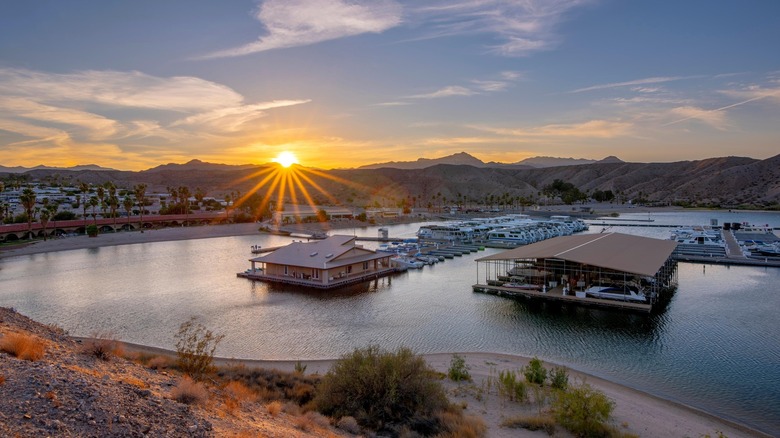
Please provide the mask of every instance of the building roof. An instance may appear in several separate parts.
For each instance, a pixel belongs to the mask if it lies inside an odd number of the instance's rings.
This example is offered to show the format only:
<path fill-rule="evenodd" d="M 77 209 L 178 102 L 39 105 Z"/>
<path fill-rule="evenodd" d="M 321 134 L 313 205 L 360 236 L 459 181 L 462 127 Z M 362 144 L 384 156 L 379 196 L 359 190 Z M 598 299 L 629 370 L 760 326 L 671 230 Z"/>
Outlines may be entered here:
<path fill-rule="evenodd" d="M 335 235 L 322 240 L 307 242 L 295 242 L 262 256 L 249 260 L 256 262 L 320 269 L 327 269 L 344 265 L 388 257 L 390 254 L 379 254 L 374 251 L 355 245 L 355 237 L 346 235 Z"/>
<path fill-rule="evenodd" d="M 477 261 L 554 258 L 594 266 L 642 275 L 651 276 L 655 275 L 664 264 L 675 249 L 677 242 L 670 240 L 663 240 L 617 233 L 605 233 L 581 235 L 564 236 L 542 241 L 478 259 Z"/>

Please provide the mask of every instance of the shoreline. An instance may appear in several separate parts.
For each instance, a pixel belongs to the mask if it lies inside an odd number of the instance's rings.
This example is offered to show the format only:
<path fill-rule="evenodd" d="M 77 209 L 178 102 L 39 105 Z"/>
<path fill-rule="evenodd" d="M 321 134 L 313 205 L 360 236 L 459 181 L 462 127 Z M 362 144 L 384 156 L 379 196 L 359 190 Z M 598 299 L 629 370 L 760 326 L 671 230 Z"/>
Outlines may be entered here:
<path fill-rule="evenodd" d="M 645 436 L 717 436 L 718 431 L 729 437 L 771 437 L 772 435 L 735 421 L 721 417 L 696 407 L 662 397 L 572 368 L 566 367 L 569 373 L 570 383 L 585 382 L 606 395 L 615 402 L 613 421 L 615 425 L 629 425 L 630 432 Z M 528 364 L 530 357 L 506 353 L 486 352 L 455 352 L 451 353 L 430 353 L 421 355 L 434 370 L 447 374 L 453 355 L 457 354 L 465 359 L 475 385 L 491 376 L 497 375 L 498 371 L 516 370 Z M 292 372 L 298 363 L 305 365 L 307 374 L 325 374 L 337 359 L 293 360 L 270 360 L 215 357 L 213 362 L 218 366 L 244 366 L 248 368 L 261 368 Z M 118 341 L 127 355 L 138 354 L 160 355 L 175 359 L 176 351 L 133 343 Z M 496 428 L 503 416 L 486 410 L 481 413 Z M 491 428 L 493 432 L 503 432 L 510 436 L 517 436 L 523 429 L 497 429 Z M 460 385 L 445 378 L 443 382 L 450 391 Z M 468 406 L 478 405 L 480 401 L 468 399 Z M 560 365 L 552 362 L 545 362 L 545 367 Z M 458 403 L 458 396 L 450 398 L 453 403 Z M 91 339 L 74 337 L 83 340 Z"/>

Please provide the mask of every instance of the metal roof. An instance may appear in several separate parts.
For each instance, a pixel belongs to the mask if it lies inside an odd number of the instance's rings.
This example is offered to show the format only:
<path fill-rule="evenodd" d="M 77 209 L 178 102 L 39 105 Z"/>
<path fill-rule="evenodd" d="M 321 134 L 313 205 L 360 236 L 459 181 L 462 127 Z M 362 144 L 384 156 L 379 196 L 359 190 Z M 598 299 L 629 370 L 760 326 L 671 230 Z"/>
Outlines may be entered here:
<path fill-rule="evenodd" d="M 478 259 L 477 261 L 490 261 L 520 259 L 534 259 L 553 258 L 630 273 L 649 276 L 654 276 L 667 260 L 675 249 L 677 242 L 670 240 L 663 240 L 617 233 L 577 235 L 558 237 Z"/>
<path fill-rule="evenodd" d="M 356 237 L 345 235 L 334 235 L 323 240 L 307 242 L 295 242 L 262 256 L 249 260 L 256 262 L 320 269 L 325 269 L 387 257 L 391 254 L 378 254 L 371 250 L 355 245 Z"/>

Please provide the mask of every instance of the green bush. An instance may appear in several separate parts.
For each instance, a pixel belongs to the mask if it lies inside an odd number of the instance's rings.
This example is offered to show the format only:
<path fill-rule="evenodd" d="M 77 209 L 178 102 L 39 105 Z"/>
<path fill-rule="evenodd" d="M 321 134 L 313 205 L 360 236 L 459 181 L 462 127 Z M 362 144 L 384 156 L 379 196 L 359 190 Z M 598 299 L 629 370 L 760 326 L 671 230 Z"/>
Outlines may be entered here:
<path fill-rule="evenodd" d="M 206 374 L 214 371 L 213 360 L 214 353 L 218 344 L 224 337 L 224 335 L 215 335 L 203 325 L 197 322 L 197 317 L 192 317 L 188 320 L 180 325 L 178 333 L 174 336 L 176 340 L 177 360 L 177 366 L 183 373 L 191 375 L 194 379 L 200 379 Z"/>
<path fill-rule="evenodd" d="M 565 391 L 561 391 L 553 401 L 552 406 L 553 415 L 559 424 L 577 436 L 602 436 L 609 433 L 609 426 L 605 423 L 609 420 L 615 403 L 599 391 L 595 390 L 586 383 L 582 384 L 570 387 Z"/>
<path fill-rule="evenodd" d="M 452 358 L 449 370 L 448 371 L 448 376 L 451 380 L 456 381 L 471 381 L 471 377 L 469 371 L 469 366 L 465 364 L 465 360 L 462 356 L 455 354 Z"/>
<path fill-rule="evenodd" d="M 86 227 L 86 233 L 91 237 L 95 237 L 98 235 L 99 231 L 98 227 L 96 225 L 92 224 Z"/>
<path fill-rule="evenodd" d="M 533 357 L 527 366 L 523 367 L 523 373 L 525 377 L 528 382 L 543 385 L 547 378 L 547 372 L 546 368 L 542 365 L 542 361 L 535 357 Z"/>
<path fill-rule="evenodd" d="M 499 372 L 498 385 L 499 394 L 507 398 L 511 401 L 521 402 L 527 400 L 527 389 L 525 384 L 522 380 L 518 379 L 516 373 L 510 370 L 509 370 Z"/>
<path fill-rule="evenodd" d="M 337 418 L 353 416 L 361 426 L 376 430 L 399 430 L 405 427 L 425 435 L 429 432 L 426 427 L 436 428 L 435 414 L 447 408 L 449 404 L 442 385 L 435 377 L 435 371 L 428 366 L 424 359 L 407 348 L 401 348 L 394 352 L 383 351 L 377 346 L 357 349 L 336 361 L 320 383 L 314 405 L 324 414 Z"/>
<path fill-rule="evenodd" d="M 554 389 L 565 390 L 568 385 L 568 374 L 565 368 L 561 367 L 554 367 L 550 373 L 550 379 L 551 385 Z"/>

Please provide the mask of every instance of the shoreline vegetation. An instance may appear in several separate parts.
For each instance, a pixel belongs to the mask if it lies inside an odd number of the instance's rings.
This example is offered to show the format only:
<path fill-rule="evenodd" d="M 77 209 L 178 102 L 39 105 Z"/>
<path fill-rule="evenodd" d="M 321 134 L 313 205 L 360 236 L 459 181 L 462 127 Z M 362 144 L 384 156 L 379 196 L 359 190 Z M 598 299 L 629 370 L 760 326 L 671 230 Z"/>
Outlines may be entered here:
<path fill-rule="evenodd" d="M 716 416 L 702 410 L 590 375 L 573 369 L 569 369 L 570 380 L 587 382 L 615 402 L 613 421 L 625 433 L 640 436 L 669 436 L 711 437 L 770 436 L 740 423 Z M 257 223 L 170 228 L 150 230 L 144 233 L 130 232 L 104 234 L 96 238 L 81 236 L 37 242 L 22 246 L 7 247 L 0 250 L 0 259 L 42 253 L 128 244 L 259 234 Z M 513 409 L 497 397 L 481 397 L 473 384 L 471 390 L 458 389 L 460 384 L 447 381 L 448 396 L 453 403 L 462 403 L 473 414 L 482 417 L 488 426 L 488 436 L 545 436 L 544 431 L 534 432 L 523 429 L 510 429 L 499 425 Z M 530 358 L 511 354 L 476 352 L 460 353 L 435 353 L 422 355 L 431 367 L 440 372 L 446 373 L 454 354 L 464 358 L 474 382 L 483 382 L 501 370 L 518 370 L 527 365 Z M 273 369 L 293 372 L 304 363 L 307 373 L 325 374 L 336 359 L 322 360 L 290 360 L 276 361 L 247 359 L 215 358 L 215 365 Z M 175 357 L 175 351 L 128 343 L 119 342 L 126 353 Z M 661 209 L 615 208 L 617 212 L 640 212 L 681 211 L 677 208 Z M 370 225 L 363 223 L 331 223 L 332 229 Z M 566 214 L 560 209 L 549 214 Z M 417 218 L 411 222 L 424 222 Z"/>

